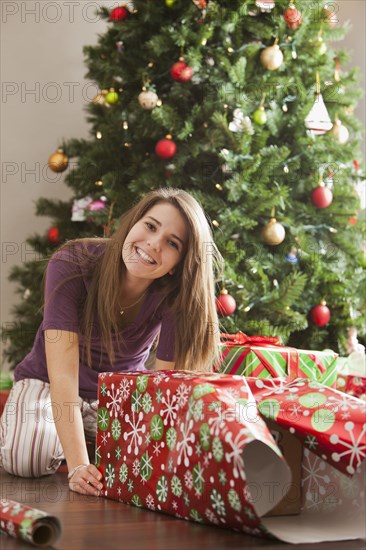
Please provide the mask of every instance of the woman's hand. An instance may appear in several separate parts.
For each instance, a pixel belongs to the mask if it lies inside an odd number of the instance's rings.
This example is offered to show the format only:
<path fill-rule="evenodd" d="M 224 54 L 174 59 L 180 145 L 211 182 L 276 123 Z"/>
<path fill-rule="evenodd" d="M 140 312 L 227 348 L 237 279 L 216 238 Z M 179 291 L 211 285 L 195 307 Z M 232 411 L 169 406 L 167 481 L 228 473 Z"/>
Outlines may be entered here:
<path fill-rule="evenodd" d="M 103 486 L 100 480 L 102 479 L 102 475 L 94 465 L 91 464 L 87 465 L 83 465 L 75 470 L 69 479 L 69 488 L 73 491 L 82 494 L 87 495 L 100 496 Z"/>

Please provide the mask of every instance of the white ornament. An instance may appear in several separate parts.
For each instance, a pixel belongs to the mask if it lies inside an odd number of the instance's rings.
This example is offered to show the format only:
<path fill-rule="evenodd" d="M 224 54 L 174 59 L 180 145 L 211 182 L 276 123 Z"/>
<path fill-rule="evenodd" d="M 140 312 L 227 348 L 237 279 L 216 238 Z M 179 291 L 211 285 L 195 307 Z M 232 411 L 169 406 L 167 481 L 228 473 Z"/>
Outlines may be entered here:
<path fill-rule="evenodd" d="M 93 200 L 90 196 L 86 196 L 86 197 L 80 199 L 76 199 L 73 201 L 71 222 L 72 221 L 79 221 L 81 222 L 86 220 L 85 211 L 88 206 Z"/>
<path fill-rule="evenodd" d="M 151 91 L 143 91 L 139 94 L 138 99 L 139 103 L 142 108 L 146 110 L 152 110 L 156 107 L 158 100 L 158 96 L 155 92 Z"/>
<path fill-rule="evenodd" d="M 275 1 L 273 0 L 256 0 L 255 5 L 263 12 L 270 12 L 275 6 Z"/>
<path fill-rule="evenodd" d="M 250 134 L 254 132 L 252 123 L 250 117 L 244 115 L 240 108 L 236 108 L 233 113 L 233 121 L 229 123 L 229 130 L 233 132 L 240 132 L 245 131 Z"/>
<path fill-rule="evenodd" d="M 334 126 L 333 125 L 332 133 L 340 144 L 346 144 L 349 138 L 349 132 L 347 128 L 343 125 L 339 119 L 336 119 Z"/>
<path fill-rule="evenodd" d="M 305 125 L 311 132 L 313 136 L 321 135 L 332 129 L 333 125 L 330 118 L 327 110 L 321 93 L 318 93 L 314 104 L 309 113 L 305 119 Z"/>

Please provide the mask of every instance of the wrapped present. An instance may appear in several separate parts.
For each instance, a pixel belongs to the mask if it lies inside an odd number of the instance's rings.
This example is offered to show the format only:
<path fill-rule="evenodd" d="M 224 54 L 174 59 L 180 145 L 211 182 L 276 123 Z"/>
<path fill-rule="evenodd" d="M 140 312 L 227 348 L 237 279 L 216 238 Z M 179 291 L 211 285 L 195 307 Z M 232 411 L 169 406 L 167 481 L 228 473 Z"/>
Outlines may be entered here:
<path fill-rule="evenodd" d="M 317 381 L 329 387 L 334 387 L 337 378 L 336 365 L 337 354 L 331 350 L 321 351 L 311 351 L 282 346 L 280 340 L 276 337 L 248 336 L 241 332 L 233 335 L 222 333 L 222 340 L 221 365 L 216 365 L 215 370 L 222 373 L 263 378 L 274 378 L 279 377 L 292 379 L 297 378 L 306 378 Z"/>
<path fill-rule="evenodd" d="M 363 537 L 361 475 L 361 463 L 365 455 L 364 403 L 309 380 L 263 379 L 213 373 L 196 373 L 180 371 L 159 371 L 148 373 L 103 373 L 99 375 L 99 398 L 96 464 L 103 475 L 103 496 L 118 501 L 173 515 L 179 518 L 224 527 L 251 534 L 275 537 L 288 542 L 310 542 Z M 289 491 L 296 481 L 281 451 L 281 441 L 277 444 L 264 419 L 275 422 L 277 429 L 296 437 L 302 444 L 297 460 L 301 462 L 301 486 L 294 497 Z M 275 507 L 285 499 L 297 499 L 303 497 L 301 509 L 289 512 L 297 515 L 277 515 Z"/>
<path fill-rule="evenodd" d="M 22 539 L 36 546 L 50 546 L 57 542 L 61 535 L 62 531 L 61 524 L 58 518 L 50 515 L 43 511 L 28 506 L 9 499 L 0 499 L 0 533 L 9 535 L 15 538 Z"/>
<path fill-rule="evenodd" d="M 366 359 L 364 350 L 362 351 L 354 351 L 347 358 L 341 357 L 337 359 L 337 375 L 336 388 L 350 395 L 357 397 L 366 401 Z"/>

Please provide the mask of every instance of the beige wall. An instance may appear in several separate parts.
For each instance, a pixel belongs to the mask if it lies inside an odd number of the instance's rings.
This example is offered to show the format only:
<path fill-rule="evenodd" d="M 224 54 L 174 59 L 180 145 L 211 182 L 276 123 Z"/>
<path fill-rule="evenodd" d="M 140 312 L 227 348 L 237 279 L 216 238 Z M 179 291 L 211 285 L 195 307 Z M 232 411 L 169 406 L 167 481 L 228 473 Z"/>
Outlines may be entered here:
<path fill-rule="evenodd" d="M 115 7 L 119 3 L 115 1 L 61 0 L 1 0 L 1 68 L 2 90 L 1 166 L 2 170 L 1 207 L 2 258 L 1 267 L 1 324 L 12 322 L 10 308 L 20 299 L 15 294 L 15 286 L 7 281 L 9 269 L 32 258 L 32 252 L 25 247 L 25 240 L 31 233 L 41 233 L 49 228 L 49 219 L 34 216 L 34 203 L 40 197 L 67 199 L 71 193 L 63 183 L 62 175 L 57 177 L 47 169 L 47 159 L 63 139 L 88 137 L 88 129 L 83 108 L 96 92 L 95 87 L 83 79 L 86 70 L 83 64 L 82 46 L 96 42 L 97 34 L 104 31 L 106 25 L 95 16 L 96 4 Z M 365 32 L 364 27 L 366 8 L 365 0 L 339 0 L 329 3 L 335 6 L 340 22 L 351 20 L 353 29 L 344 44 L 346 48 L 353 51 L 352 63 L 361 67 L 364 79 L 365 71 Z M 365 101 L 357 109 L 357 116 L 365 121 Z"/>

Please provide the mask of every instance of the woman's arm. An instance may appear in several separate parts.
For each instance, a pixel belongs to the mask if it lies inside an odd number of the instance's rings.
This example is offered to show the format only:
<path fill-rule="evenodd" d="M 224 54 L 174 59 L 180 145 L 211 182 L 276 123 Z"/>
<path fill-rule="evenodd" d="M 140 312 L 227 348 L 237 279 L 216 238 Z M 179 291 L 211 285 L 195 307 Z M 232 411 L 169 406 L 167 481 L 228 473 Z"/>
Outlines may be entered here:
<path fill-rule="evenodd" d="M 45 331 L 45 346 L 47 365 L 50 384 L 50 389 L 55 425 L 67 462 L 69 472 L 80 465 L 84 465 L 75 471 L 70 480 L 70 488 L 78 493 L 99 495 L 99 490 L 103 487 L 100 483 L 101 475 L 95 466 L 90 464 L 87 451 L 83 425 L 79 402 L 79 356 L 78 335 L 73 332 L 52 329 Z"/>

